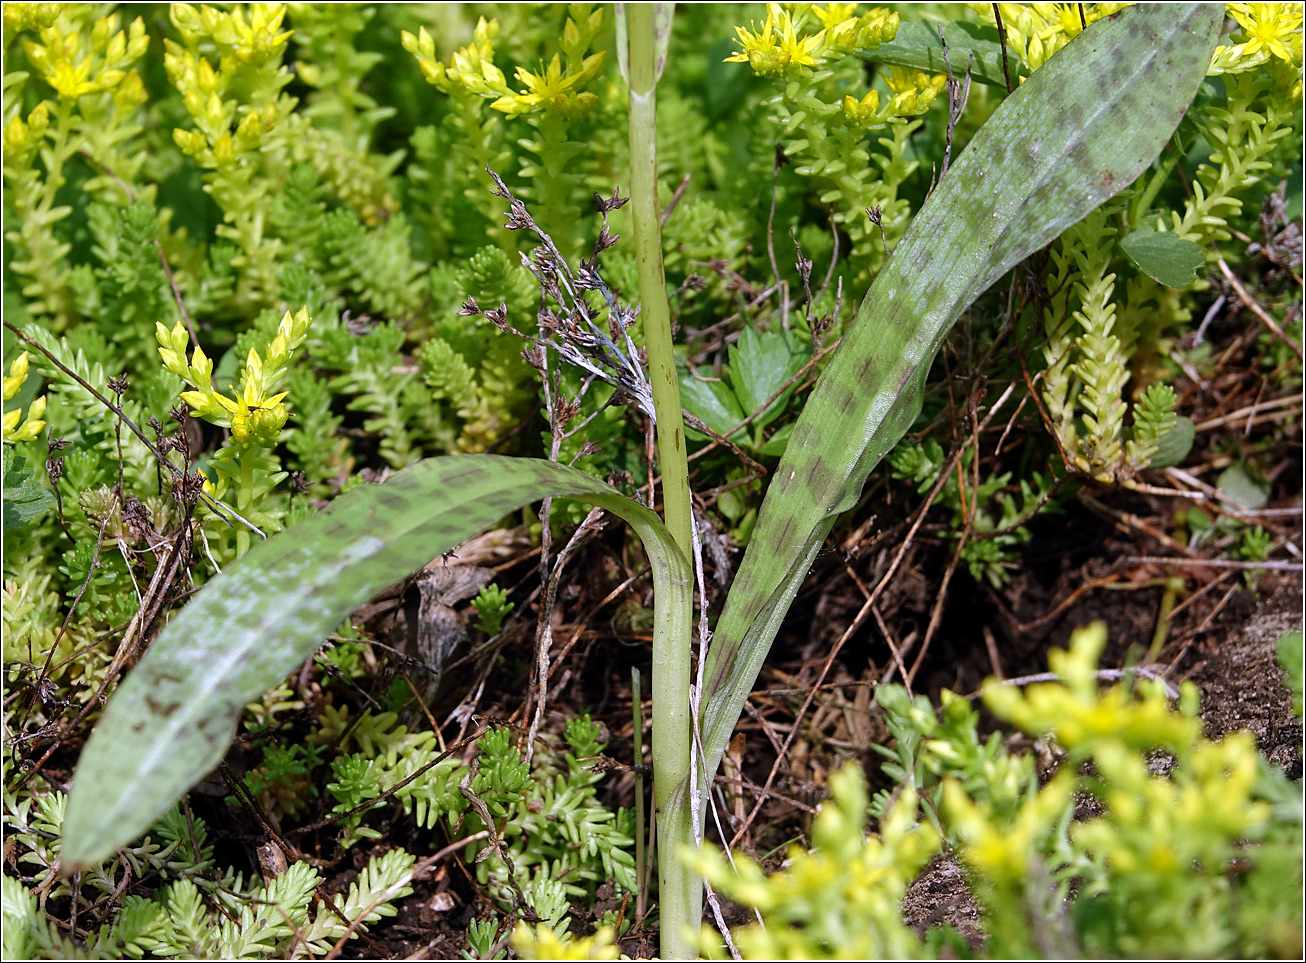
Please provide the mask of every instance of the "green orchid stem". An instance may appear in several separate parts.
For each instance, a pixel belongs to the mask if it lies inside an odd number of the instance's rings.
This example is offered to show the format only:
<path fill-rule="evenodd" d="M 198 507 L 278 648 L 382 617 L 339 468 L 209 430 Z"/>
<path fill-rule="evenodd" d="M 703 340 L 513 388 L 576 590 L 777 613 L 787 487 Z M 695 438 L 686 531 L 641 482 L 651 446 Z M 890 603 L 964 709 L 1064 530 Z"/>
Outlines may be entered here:
<path fill-rule="evenodd" d="M 625 4 L 629 97 L 630 195 L 643 327 L 656 415 L 657 440 L 666 526 L 687 559 L 693 558 L 691 539 L 692 516 L 684 431 L 663 266 L 657 184 L 655 92 L 670 26 L 669 4 Z M 688 790 L 691 757 L 690 674 L 690 630 L 662 633 L 663 646 L 654 641 L 652 682 L 653 702 L 652 757 L 660 855 L 658 860 L 659 878 L 660 950 L 664 959 L 682 959 L 693 955 L 685 934 L 697 931 L 701 920 L 702 882 L 698 873 L 683 866 L 676 855 L 683 846 L 695 846 Z"/>

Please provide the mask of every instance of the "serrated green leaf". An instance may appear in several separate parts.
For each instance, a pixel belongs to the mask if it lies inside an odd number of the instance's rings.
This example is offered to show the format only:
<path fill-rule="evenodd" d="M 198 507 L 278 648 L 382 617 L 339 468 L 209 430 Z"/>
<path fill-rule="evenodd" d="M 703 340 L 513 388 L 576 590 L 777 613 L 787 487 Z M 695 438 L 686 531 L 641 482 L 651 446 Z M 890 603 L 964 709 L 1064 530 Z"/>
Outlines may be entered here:
<path fill-rule="evenodd" d="M 1002 63 L 1002 50 L 996 27 L 970 23 L 949 23 L 943 26 L 943 35 L 954 77 L 960 80 L 965 74 L 970 56 L 974 56 L 971 74 L 975 81 L 1005 88 L 1006 84 Z M 857 52 L 859 56 L 874 62 L 917 69 L 933 74 L 945 74 L 947 70 L 937 24 L 919 21 L 902 22 L 894 39 L 873 50 Z M 1024 67 L 1016 52 L 1008 48 L 1008 67 L 1013 84 Z"/>
<path fill-rule="evenodd" d="M 461 455 L 427 460 L 395 474 L 383 485 L 362 487 L 338 498 L 325 510 L 251 550 L 212 581 L 170 622 L 112 698 L 78 762 L 64 828 L 63 865 L 68 868 L 96 863 L 149 828 L 161 813 L 219 762 L 228 747 L 244 707 L 298 666 L 349 613 L 379 591 L 518 508 L 546 497 L 569 496 L 608 509 L 628 521 L 643 539 L 651 562 L 661 621 L 654 631 L 689 638 L 689 566 L 655 513 L 590 476 L 549 462 L 484 455 Z M 672 671 L 655 660 L 653 673 Z"/>
<path fill-rule="evenodd" d="M 930 195 L 874 283 L 798 419 L 782 461 L 774 473 L 746 553 L 717 626 L 706 662 L 702 734 L 708 774 L 713 773 L 789 605 L 838 515 L 855 505 L 869 472 L 905 433 L 918 413 L 929 367 L 952 323 L 973 300 L 1021 260 L 1034 253 L 1130 183 L 1152 162 L 1180 121 L 1202 81 L 1223 22 L 1223 7 L 1215 4 L 1135 5 L 1096 23 L 1064 47 L 999 106 Z"/>
<path fill-rule="evenodd" d="M 760 332 L 747 325 L 741 332 L 739 341 L 729 349 L 731 387 L 745 415 L 753 413 L 799 371 L 809 358 L 811 354 L 792 332 Z M 754 429 L 764 427 L 781 411 L 786 398 L 782 395 L 769 405 L 753 422 Z"/>
<path fill-rule="evenodd" d="M 1121 247 L 1132 262 L 1143 272 L 1165 286 L 1175 288 L 1185 288 L 1198 279 L 1198 271 L 1205 263 L 1205 256 L 1200 246 L 1192 241 L 1169 232 L 1159 232 L 1149 226 L 1133 231 L 1120 242 Z"/>

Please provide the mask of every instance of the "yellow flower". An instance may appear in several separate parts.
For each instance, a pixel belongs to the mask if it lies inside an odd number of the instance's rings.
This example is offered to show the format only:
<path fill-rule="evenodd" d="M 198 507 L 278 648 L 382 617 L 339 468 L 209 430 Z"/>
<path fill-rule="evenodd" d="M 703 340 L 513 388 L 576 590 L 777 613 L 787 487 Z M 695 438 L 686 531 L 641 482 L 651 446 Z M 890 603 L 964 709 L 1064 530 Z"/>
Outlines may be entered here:
<path fill-rule="evenodd" d="M 592 107 L 598 99 L 574 92 L 574 88 L 596 75 L 601 68 L 605 55 L 603 51 L 585 58 L 579 70 L 563 70 L 560 56 L 555 54 L 543 73 L 534 73 L 518 67 L 515 78 L 527 88 L 517 93 L 503 96 L 492 102 L 491 107 L 511 116 L 516 116 L 541 106 L 556 110 L 573 120 L 577 107 Z"/>
<path fill-rule="evenodd" d="M 87 43 L 83 45 L 81 33 L 63 22 L 45 27 L 40 31 L 41 43 L 24 40 L 24 48 L 30 62 L 63 99 L 75 99 L 84 95 L 113 89 L 127 77 L 127 68 L 147 50 L 148 42 L 143 20 L 136 18 L 126 34 L 118 28 L 119 20 L 116 14 L 96 20 Z"/>
<path fill-rule="evenodd" d="M 47 404 L 46 396 L 42 395 L 29 404 L 25 421 L 20 407 L 3 414 L 3 441 L 11 443 L 31 441 L 38 437 L 45 424 L 43 417 Z M 28 353 L 24 351 L 11 362 L 9 375 L 3 378 L 3 398 L 6 403 L 17 395 L 28 376 L 30 361 Z"/>
<path fill-rule="evenodd" d="M 524 923 L 519 923 L 511 936 L 513 945 L 522 958 L 548 960 L 617 960 L 621 954 L 614 944 L 614 931 L 612 926 L 603 926 L 593 935 L 565 943 L 546 925 L 542 924 L 533 928 Z"/>
<path fill-rule="evenodd" d="M 946 84 L 946 75 L 930 75 L 920 71 L 895 66 L 891 66 L 883 74 L 885 82 L 893 94 L 890 110 L 894 116 L 911 116 L 923 113 L 942 91 Z"/>
<path fill-rule="evenodd" d="M 742 47 L 741 52 L 726 58 L 726 62 L 747 62 L 758 76 L 774 76 L 784 73 L 792 67 L 816 67 L 821 61 L 820 52 L 825 41 L 825 30 L 810 36 L 799 37 L 790 14 L 777 4 L 768 4 L 767 17 L 759 33 L 736 26 L 737 42 Z"/>
<path fill-rule="evenodd" d="M 855 20 L 856 3 L 831 3 L 822 5 L 813 5 L 811 12 L 820 20 L 824 28 L 835 27 L 848 21 Z"/>
<path fill-rule="evenodd" d="M 1242 56 L 1248 59 L 1268 55 L 1298 66 L 1302 64 L 1302 34 L 1303 18 L 1301 5 L 1296 3 L 1229 3 L 1229 12 L 1242 28 L 1248 39 L 1242 46 Z"/>

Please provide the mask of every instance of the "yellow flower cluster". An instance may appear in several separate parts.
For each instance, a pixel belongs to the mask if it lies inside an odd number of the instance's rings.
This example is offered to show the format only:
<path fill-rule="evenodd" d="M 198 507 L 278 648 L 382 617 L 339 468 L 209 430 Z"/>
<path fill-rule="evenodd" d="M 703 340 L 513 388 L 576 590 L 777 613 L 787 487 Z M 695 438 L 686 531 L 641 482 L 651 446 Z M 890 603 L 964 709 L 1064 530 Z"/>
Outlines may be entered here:
<path fill-rule="evenodd" d="M 1245 731 L 1228 734 L 1219 744 L 1202 740 L 1173 780 L 1152 775 L 1143 756 L 1118 744 L 1108 744 L 1094 753 L 1094 765 L 1107 789 L 1102 800 L 1111 815 L 1075 826 L 1072 832 L 1075 843 L 1104 858 L 1118 874 L 1166 875 L 1190 873 L 1194 864 L 1203 864 L 1207 872 L 1219 874 L 1221 867 L 1221 841 L 1245 838 L 1270 815 L 1269 803 L 1252 801 L 1252 790 L 1257 777 L 1257 754 L 1253 735 Z"/>
<path fill-rule="evenodd" d="M 448 94 L 467 92 L 486 97 L 505 95 L 508 91 L 506 80 L 501 70 L 493 64 L 494 44 L 498 38 L 500 28 L 497 20 L 487 20 L 482 16 L 477 23 L 471 43 L 455 51 L 448 64 L 441 61 L 436 53 L 434 40 L 424 26 L 416 36 L 406 30 L 401 33 L 401 41 L 404 49 L 417 58 L 419 67 L 427 82 Z"/>
<path fill-rule="evenodd" d="M 46 396 L 41 395 L 29 404 L 25 419 L 20 407 L 3 414 L 3 439 L 7 444 L 30 441 L 37 438 L 45 425 L 43 418 L 47 404 Z M 8 376 L 3 378 L 3 400 L 7 403 L 17 396 L 29 373 L 29 355 L 25 350 L 11 363 Z"/>
<path fill-rule="evenodd" d="M 1226 8 L 1239 27 L 1234 36 L 1243 38 L 1236 43 L 1217 47 L 1208 75 L 1251 71 L 1277 60 L 1299 72 L 1303 64 L 1303 16 L 1301 3 L 1229 3 Z M 1301 89 L 1299 81 L 1293 93 L 1299 95 Z"/>
<path fill-rule="evenodd" d="M 916 116 L 924 112 L 946 87 L 946 75 L 930 75 L 920 71 L 890 65 L 881 74 L 891 94 L 887 103 L 882 105 L 879 91 L 871 89 L 860 100 L 846 94 L 841 104 L 843 116 L 848 123 L 857 129 L 868 129 L 874 126 L 882 126 L 892 118 Z"/>
<path fill-rule="evenodd" d="M 1123 685 L 1098 693 L 1095 669 L 1108 635 L 1101 623 L 1074 633 L 1069 652 L 1054 649 L 1048 665 L 1061 681 L 1030 686 L 1025 691 L 991 680 L 983 690 L 984 700 L 998 718 L 1013 722 L 1030 734 L 1050 734 L 1069 755 L 1056 777 L 1011 819 L 996 818 L 988 804 L 975 804 L 954 780 L 943 783 L 943 808 L 965 844 L 961 851 L 964 860 L 999 885 L 1017 885 L 1026 875 L 1074 794 L 1080 764 L 1090 759 L 1108 816 L 1076 824 L 1070 831 L 1076 847 L 1109 865 L 1114 873 L 1156 875 L 1192 874 L 1196 865 L 1215 875 L 1221 873 L 1232 842 L 1250 835 L 1270 815 L 1267 804 L 1252 801 L 1258 758 L 1253 738 L 1246 731 L 1229 735 L 1217 744 L 1203 738 L 1195 688 L 1187 683 L 1181 696 L 1181 713 L 1170 710 L 1160 683 L 1139 683 L 1138 698 L 1130 698 Z M 1170 777 L 1154 775 L 1146 764 L 1150 753 L 1158 747 L 1174 755 L 1176 766 Z"/>
<path fill-rule="evenodd" d="M 160 345 L 159 353 L 165 369 L 179 377 L 194 390 L 182 392 L 181 398 L 191 409 L 191 414 L 230 430 L 236 444 L 258 444 L 266 447 L 275 444 L 289 414 L 283 403 L 286 393 L 275 390 L 285 375 L 293 353 L 306 339 L 311 322 L 306 306 L 294 315 L 287 311 L 281 321 L 276 335 L 267 346 L 264 357 L 251 347 L 240 375 L 241 388 L 233 400 L 216 389 L 212 381 L 213 363 L 197 344 L 188 364 L 185 357 L 190 338 L 180 321 L 170 330 L 160 322 L 156 322 L 156 337 Z"/>
<path fill-rule="evenodd" d="M 523 922 L 518 924 L 512 935 L 513 946 L 521 958 L 543 960 L 616 960 L 620 958 L 620 953 L 614 942 L 614 929 L 610 926 L 603 926 L 594 935 L 563 942 L 548 925 L 542 924 L 532 927 Z"/>
<path fill-rule="evenodd" d="M 492 99 L 491 108 L 513 117 L 539 110 L 546 110 L 570 121 L 583 120 L 597 105 L 596 95 L 579 89 L 599 74 L 605 59 L 604 51 L 583 55 L 602 29 L 603 11 L 601 6 L 583 17 L 583 25 L 570 17 L 566 21 L 561 44 L 566 59 L 557 54 L 537 73 L 518 67 L 515 76 L 524 88 L 518 91 L 511 90 L 504 74 L 493 62 L 494 44 L 500 34 L 498 20 L 479 19 L 471 44 L 457 50 L 447 65 L 437 58 L 433 39 L 423 26 L 416 36 L 406 31 L 400 36 L 404 48 L 415 56 L 427 81 L 448 94 L 464 92 Z"/>
<path fill-rule="evenodd" d="M 1002 20 L 1008 48 L 1018 56 L 1023 66 L 1022 77 L 1026 77 L 1044 63 L 1067 43 L 1082 32 L 1081 7 L 1085 23 L 1090 24 L 1113 14 L 1129 5 L 1125 3 L 1034 3 L 1030 4 L 1004 3 L 998 5 Z M 992 4 L 974 3 L 969 5 L 990 23 L 994 21 Z"/>
<path fill-rule="evenodd" d="M 67 4 L 61 3 L 5 3 L 3 7 L 3 23 L 6 34 L 16 33 L 25 30 L 39 30 L 53 25 Z"/>
<path fill-rule="evenodd" d="M 751 29 L 736 26 L 737 41 L 742 51 L 727 58 L 725 62 L 747 62 L 757 75 L 771 77 L 800 77 L 803 71 L 843 57 L 857 49 L 870 49 L 893 39 L 897 32 L 899 19 L 897 14 L 876 8 L 861 16 L 855 15 L 856 4 L 796 5 L 797 17 L 779 3 L 768 3 L 766 18 L 759 30 L 754 23 Z"/>
<path fill-rule="evenodd" d="M 210 41 L 217 45 L 223 71 L 227 72 L 235 64 L 258 64 L 279 59 L 292 31 L 280 29 L 286 12 L 285 4 L 249 4 L 247 18 L 238 5 L 228 12 L 205 6 L 198 8 L 182 3 L 173 5 L 169 16 L 181 35 L 186 46 L 193 49 L 203 42 Z"/>
<path fill-rule="evenodd" d="M 253 94 L 263 101 L 262 105 L 251 104 L 237 122 L 237 102 L 224 96 L 241 70 L 249 68 L 258 74 L 277 69 L 291 32 L 279 30 L 286 10 L 283 4 L 252 5 L 247 19 L 239 8 L 224 13 L 207 6 L 197 9 L 187 4 L 175 4 L 170 16 L 186 44 L 165 40 L 165 68 L 198 129 L 193 131 L 178 128 L 173 131 L 174 140 L 183 152 L 208 168 L 231 167 L 241 155 L 259 149 L 265 134 L 275 126 L 280 112 L 275 94 L 289 77 L 263 78 L 262 91 Z M 217 68 L 198 52 L 204 40 L 216 45 L 219 59 Z"/>
<path fill-rule="evenodd" d="M 65 18 L 59 17 L 39 29 L 40 42 L 25 40 L 24 47 L 28 60 L 61 99 L 72 100 L 85 95 L 105 91 L 115 91 L 115 98 L 127 105 L 143 102 L 145 95 L 143 85 L 132 64 L 144 54 L 149 44 L 143 20 L 138 17 L 125 32 L 119 29 L 119 17 L 115 14 L 98 20 L 93 25 L 88 36 Z M 13 22 L 30 26 L 48 19 L 49 10 L 17 14 Z M 5 7 L 6 27 L 10 25 L 9 5 Z"/>
<path fill-rule="evenodd" d="M 4 129 L 3 146 L 6 169 L 20 170 L 26 168 L 36 153 L 45 137 L 49 126 L 49 102 L 42 100 L 30 113 L 25 123 L 17 113 L 12 117 Z"/>
<path fill-rule="evenodd" d="M 939 837 L 934 827 L 917 821 L 917 796 L 911 788 L 905 789 L 889 813 L 880 821 L 878 837 L 866 835 L 867 788 L 859 766 L 852 763 L 830 776 L 831 802 L 823 805 L 812 825 L 812 852 L 793 846 L 785 869 L 768 877 L 754 860 L 736 855 L 733 871 L 714 848 L 684 852 L 680 856 L 698 867 L 709 882 L 737 902 L 761 911 L 767 926 L 749 926 L 734 932 L 736 942 L 745 959 L 802 959 L 829 955 L 850 959 L 906 956 L 916 938 L 900 922 L 900 900 L 918 871 L 938 849 Z M 712 937 L 704 931 L 704 949 L 712 949 Z"/>
<path fill-rule="evenodd" d="M 1060 681 L 1034 684 L 1022 689 L 989 679 L 982 689 L 984 701 L 995 714 L 1026 731 L 1051 734 L 1063 748 L 1073 753 L 1108 737 L 1121 742 L 1127 749 L 1144 752 L 1160 745 L 1189 745 L 1201 735 L 1200 721 L 1169 710 L 1164 684 L 1151 680 L 1140 680 L 1136 689 L 1141 698 L 1133 698 L 1125 688 L 1119 686 L 1099 693 L 1095 668 L 1108 639 L 1105 627 L 1101 623 L 1076 633 L 1070 651 L 1053 649 L 1049 655 L 1049 667 Z M 1189 701 L 1197 699 L 1196 689 L 1186 686 L 1183 698 Z"/>

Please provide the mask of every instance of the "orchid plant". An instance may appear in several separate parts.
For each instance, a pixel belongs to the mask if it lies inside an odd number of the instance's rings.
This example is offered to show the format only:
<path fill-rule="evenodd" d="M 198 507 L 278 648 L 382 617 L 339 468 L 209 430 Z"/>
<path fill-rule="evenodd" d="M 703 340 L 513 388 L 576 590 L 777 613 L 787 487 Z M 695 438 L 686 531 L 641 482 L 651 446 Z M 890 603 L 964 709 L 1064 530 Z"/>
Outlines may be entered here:
<path fill-rule="evenodd" d="M 328 509 L 249 551 L 203 588 L 163 631 L 110 702 L 79 763 L 66 821 L 62 858 L 65 871 L 94 864 L 139 834 L 224 756 L 243 708 L 315 651 L 325 634 L 376 592 L 523 505 L 561 495 L 586 501 L 626 519 L 645 544 L 655 586 L 652 753 L 657 821 L 661 953 L 669 959 L 689 956 L 701 917 L 702 881 L 694 861 L 681 858 L 702 839 L 711 779 L 773 639 L 810 565 L 839 516 L 856 504 L 869 473 L 909 428 L 918 411 L 931 362 L 954 321 L 987 287 L 1128 185 L 1152 162 L 1181 119 L 1207 70 L 1223 20 L 1222 7 L 1198 4 L 1135 7 L 1095 22 L 1037 69 L 990 116 L 905 229 L 806 402 L 770 485 L 746 554 L 710 641 L 702 617 L 695 678 L 693 599 L 698 542 L 690 500 L 685 439 L 662 262 L 656 175 L 655 95 L 669 46 L 672 4 L 636 4 L 618 10 L 617 51 L 629 92 L 632 223 L 665 517 L 588 475 L 547 461 L 470 454 L 430 459 L 340 497 Z M 888 34 L 884 23 L 863 38 L 860 27 L 801 38 L 774 13 L 760 31 L 740 33 L 746 58 L 802 70 Z M 482 62 L 480 78 L 500 111 L 526 104 L 546 92 L 571 98 L 590 68 L 579 52 L 514 92 Z M 579 330 L 597 317 L 582 283 L 559 309 Z M 544 245 L 535 260 L 557 276 L 577 281 L 556 248 Z M 449 80 L 422 37 L 412 47 L 435 83 Z M 524 207 L 504 189 L 500 196 L 511 204 L 508 227 L 529 228 Z M 294 317 L 274 355 L 292 351 L 302 322 Z M 179 371 L 184 354 L 165 332 Z"/>

